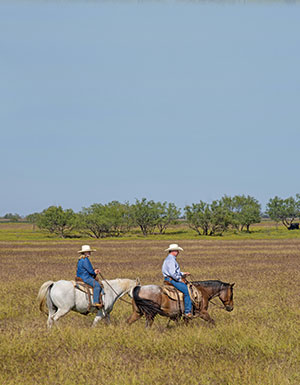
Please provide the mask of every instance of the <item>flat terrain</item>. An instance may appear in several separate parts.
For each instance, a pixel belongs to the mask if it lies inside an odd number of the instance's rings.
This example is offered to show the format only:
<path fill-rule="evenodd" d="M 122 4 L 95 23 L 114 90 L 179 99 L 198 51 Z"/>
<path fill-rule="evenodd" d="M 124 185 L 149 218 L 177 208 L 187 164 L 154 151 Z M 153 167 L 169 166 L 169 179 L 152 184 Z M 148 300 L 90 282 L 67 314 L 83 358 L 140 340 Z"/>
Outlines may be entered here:
<path fill-rule="evenodd" d="M 230 240 L 216 238 L 206 239 L 178 240 L 175 235 L 167 240 L 143 240 L 63 241 L 50 239 L 35 241 L 4 240 L 0 242 L 0 383 L 33 385 L 40 384 L 60 385 L 129 384 L 181 384 L 242 385 L 249 384 L 280 385 L 300 383 L 300 270 L 300 239 Z M 94 315 L 84 316 L 74 313 L 70 313 L 58 321 L 58 325 L 49 332 L 46 328 L 46 316 L 40 313 L 36 301 L 37 292 L 42 283 L 49 280 L 73 279 L 76 271 L 77 251 L 82 243 L 89 243 L 98 250 L 91 258 L 94 267 L 100 267 L 105 278 L 140 278 L 142 284 L 161 283 L 161 266 L 168 244 L 178 241 L 185 251 L 178 256 L 182 269 L 192 272 L 194 280 L 217 279 L 236 284 L 234 290 L 235 309 L 230 314 L 211 305 L 209 311 L 216 322 L 216 327 L 209 327 L 202 319 L 196 319 L 188 326 L 172 323 L 167 328 L 167 319 L 158 316 L 151 330 L 145 330 L 143 319 L 128 327 L 125 322 L 131 312 L 131 306 L 119 300 L 111 314 L 112 322 L 110 326 L 100 324 L 94 329 L 90 328 Z"/>

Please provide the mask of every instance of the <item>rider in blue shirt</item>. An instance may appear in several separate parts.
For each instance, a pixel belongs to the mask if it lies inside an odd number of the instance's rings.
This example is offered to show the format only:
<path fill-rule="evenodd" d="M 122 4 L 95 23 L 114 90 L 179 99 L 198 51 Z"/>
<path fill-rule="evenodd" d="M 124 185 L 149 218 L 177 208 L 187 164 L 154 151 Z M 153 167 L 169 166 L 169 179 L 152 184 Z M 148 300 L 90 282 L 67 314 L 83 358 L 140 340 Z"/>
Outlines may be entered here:
<path fill-rule="evenodd" d="M 171 244 L 168 249 L 164 250 L 169 252 L 168 256 L 164 260 L 162 268 L 162 272 L 165 280 L 169 282 L 180 291 L 184 294 L 185 314 L 186 317 L 191 318 L 192 316 L 191 309 L 192 311 L 192 303 L 187 286 L 183 280 L 186 276 L 191 274 L 188 272 L 181 272 L 179 265 L 176 259 L 180 251 L 184 250 L 176 244 Z"/>
<path fill-rule="evenodd" d="M 98 308 L 102 308 L 99 300 L 101 291 L 101 287 L 99 283 L 96 279 L 97 274 L 101 273 L 99 269 L 94 269 L 89 259 L 92 252 L 96 250 L 91 249 L 89 245 L 83 245 L 80 251 L 77 252 L 81 254 L 77 264 L 77 277 L 80 277 L 84 282 L 88 284 L 94 288 L 93 293 L 93 302 L 95 303 L 92 305 Z"/>

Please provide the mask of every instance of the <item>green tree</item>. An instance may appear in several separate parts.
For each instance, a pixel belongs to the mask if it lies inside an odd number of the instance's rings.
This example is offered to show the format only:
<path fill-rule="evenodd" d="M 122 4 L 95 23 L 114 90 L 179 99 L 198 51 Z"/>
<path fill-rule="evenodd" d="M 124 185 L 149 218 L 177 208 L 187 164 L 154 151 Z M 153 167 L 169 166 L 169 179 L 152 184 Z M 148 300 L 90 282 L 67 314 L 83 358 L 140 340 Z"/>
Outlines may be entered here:
<path fill-rule="evenodd" d="M 21 218 L 21 216 L 19 214 L 15 213 L 16 214 L 8 213 L 6 214 L 5 214 L 3 218 L 8 220 L 12 222 L 18 222 Z"/>
<path fill-rule="evenodd" d="M 229 212 L 229 219 L 231 226 L 238 230 L 242 231 L 245 226 L 248 233 L 251 225 L 252 224 L 261 222 L 261 214 L 260 216 L 261 207 L 258 201 L 254 198 L 250 196 L 240 195 L 234 196 L 233 198 L 225 195 L 221 200 Z"/>
<path fill-rule="evenodd" d="M 239 215 L 242 207 L 237 196 L 233 198 L 229 196 L 226 195 L 221 198 L 221 200 L 223 204 L 227 209 L 229 213 L 230 217 L 230 224 L 234 229 L 239 230 L 240 224 L 240 222 Z"/>
<path fill-rule="evenodd" d="M 40 213 L 35 212 L 37 213 L 34 213 L 30 214 L 25 217 L 25 220 L 33 225 L 33 230 L 34 230 L 39 218 L 40 214 Z"/>
<path fill-rule="evenodd" d="M 95 203 L 91 205 L 91 206 L 87 208 L 83 208 L 79 215 L 79 228 L 87 234 L 92 237 L 99 238 L 106 236 L 110 233 L 112 226 L 112 220 L 109 215 L 107 207 L 104 205 Z"/>
<path fill-rule="evenodd" d="M 260 223 L 261 219 L 261 206 L 258 201 L 254 198 L 250 196 L 245 197 L 245 196 L 240 197 L 240 198 L 242 202 L 241 207 L 238 218 L 239 218 L 239 222 L 241 226 L 241 232 L 245 226 L 248 233 L 250 230 L 250 225 L 256 223 Z"/>
<path fill-rule="evenodd" d="M 267 204 L 267 208 L 266 212 L 273 221 L 278 222 L 282 222 L 284 226 L 288 228 L 295 219 L 295 218 L 299 217 L 300 203 L 300 194 L 296 194 L 296 199 L 292 197 L 286 198 L 288 199 L 283 199 L 277 196 L 271 198 Z"/>
<path fill-rule="evenodd" d="M 159 230 L 160 235 L 161 234 L 165 233 L 165 232 L 167 228 L 170 224 L 175 224 L 178 219 L 179 219 L 180 215 L 180 209 L 178 209 L 174 203 L 161 202 L 157 202 L 156 204 L 158 211 L 159 215 L 157 221 L 157 226 Z"/>
<path fill-rule="evenodd" d="M 191 206 L 188 205 L 184 208 L 187 221 L 190 227 L 194 230 L 200 235 L 208 235 L 209 230 L 211 221 L 211 213 L 210 209 L 209 204 L 206 203 L 202 201 L 200 201 L 200 202 L 196 204 L 192 204 Z"/>
<path fill-rule="evenodd" d="M 224 231 L 228 229 L 228 228 L 231 223 L 232 217 L 230 212 L 226 206 L 222 201 L 223 200 L 214 200 L 209 207 L 210 211 L 210 230 L 209 235 L 221 235 Z"/>
<path fill-rule="evenodd" d="M 64 238 L 76 227 L 77 223 L 77 218 L 75 213 L 70 209 L 63 210 L 61 206 L 51 206 L 46 209 L 38 216 L 37 223 L 38 227 L 42 229 L 58 235 Z"/>
<path fill-rule="evenodd" d="M 148 201 L 145 197 L 140 200 L 136 199 L 135 205 L 132 205 L 132 214 L 136 225 L 139 226 L 144 236 L 147 236 L 149 233 L 153 233 L 156 226 L 159 220 L 159 216 L 160 214 L 158 205 L 152 200 Z"/>
<path fill-rule="evenodd" d="M 228 227 L 230 223 L 231 217 L 230 212 L 223 202 L 220 200 L 215 200 L 210 204 L 206 203 L 202 201 L 196 204 L 192 204 L 192 206 L 186 206 L 185 210 L 187 221 L 190 227 L 194 230 L 200 235 L 221 235 Z"/>
<path fill-rule="evenodd" d="M 118 236 L 122 233 L 127 232 L 133 227 L 134 223 L 131 206 L 126 201 L 124 204 L 117 201 L 112 201 L 106 205 L 107 210 L 106 211 L 111 223 L 111 230 L 114 234 Z"/>

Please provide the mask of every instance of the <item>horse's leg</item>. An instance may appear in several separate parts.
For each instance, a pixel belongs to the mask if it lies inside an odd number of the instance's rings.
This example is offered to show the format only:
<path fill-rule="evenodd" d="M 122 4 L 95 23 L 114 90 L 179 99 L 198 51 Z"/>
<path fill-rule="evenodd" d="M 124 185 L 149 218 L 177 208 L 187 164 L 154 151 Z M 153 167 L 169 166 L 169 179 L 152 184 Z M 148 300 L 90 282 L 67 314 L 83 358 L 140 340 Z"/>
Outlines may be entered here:
<path fill-rule="evenodd" d="M 111 322 L 110 318 L 110 314 L 108 313 L 107 313 L 104 319 L 105 319 L 106 324 L 109 325 Z"/>
<path fill-rule="evenodd" d="M 62 308 L 58 309 L 54 315 L 52 316 L 52 320 L 55 322 L 60 318 L 65 315 L 70 311 L 70 310 L 69 306 L 68 308 Z"/>
<path fill-rule="evenodd" d="M 98 322 L 106 317 L 109 317 L 109 314 L 106 315 L 103 311 L 102 309 L 99 309 L 95 318 L 94 319 L 93 324 L 92 322 L 92 327 L 95 327 Z"/>
<path fill-rule="evenodd" d="M 53 322 L 53 317 L 57 309 L 54 305 L 49 296 L 48 294 L 47 296 L 47 300 L 48 314 L 47 326 L 49 329 L 53 326 L 54 320 Z"/>
<path fill-rule="evenodd" d="M 146 328 L 151 328 L 152 325 L 154 321 L 155 316 L 151 317 L 147 317 L 146 315 Z"/>
<path fill-rule="evenodd" d="M 215 325 L 215 323 L 214 319 L 211 318 L 209 314 L 206 310 L 201 310 L 200 315 L 199 313 L 199 317 L 213 325 Z"/>
<path fill-rule="evenodd" d="M 199 316 L 204 320 L 214 325 L 215 323 L 215 322 L 210 316 L 207 310 L 208 308 L 209 301 L 207 296 L 203 296 L 202 299 Z"/>
<path fill-rule="evenodd" d="M 135 322 L 142 317 L 143 314 L 139 311 L 137 306 L 136 305 L 134 301 L 133 300 L 132 305 L 133 313 L 131 315 L 127 320 L 126 322 L 130 325 Z"/>
<path fill-rule="evenodd" d="M 134 309 L 132 314 L 131 315 L 127 320 L 126 322 L 130 325 L 142 317 L 142 314 L 141 314 Z"/>

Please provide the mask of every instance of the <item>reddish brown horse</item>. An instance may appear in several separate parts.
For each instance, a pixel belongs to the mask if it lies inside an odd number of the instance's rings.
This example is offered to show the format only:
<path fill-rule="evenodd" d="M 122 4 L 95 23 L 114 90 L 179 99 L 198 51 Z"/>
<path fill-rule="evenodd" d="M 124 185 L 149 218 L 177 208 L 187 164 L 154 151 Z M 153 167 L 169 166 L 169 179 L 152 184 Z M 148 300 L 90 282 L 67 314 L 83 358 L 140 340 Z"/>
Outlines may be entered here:
<path fill-rule="evenodd" d="M 168 295 L 163 292 L 163 288 L 157 285 L 148 285 L 144 286 L 136 286 L 133 291 L 133 314 L 128 318 L 127 322 L 131 324 L 140 318 L 144 315 L 146 319 L 146 327 L 150 327 L 153 323 L 154 319 L 157 314 L 168 317 L 173 320 L 179 320 L 183 314 L 184 305 L 183 301 L 178 301 L 170 299 Z M 214 320 L 210 316 L 207 310 L 208 308 L 209 302 L 212 298 L 219 297 L 224 306 L 225 311 L 233 311 L 233 286 L 235 285 L 219 281 L 211 280 L 209 281 L 198 281 L 192 282 L 193 284 L 201 294 L 201 300 L 199 306 L 193 305 L 193 313 L 195 317 L 199 317 L 210 323 L 214 324 Z"/>

